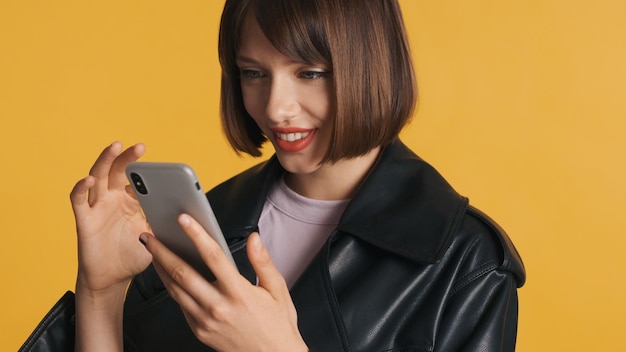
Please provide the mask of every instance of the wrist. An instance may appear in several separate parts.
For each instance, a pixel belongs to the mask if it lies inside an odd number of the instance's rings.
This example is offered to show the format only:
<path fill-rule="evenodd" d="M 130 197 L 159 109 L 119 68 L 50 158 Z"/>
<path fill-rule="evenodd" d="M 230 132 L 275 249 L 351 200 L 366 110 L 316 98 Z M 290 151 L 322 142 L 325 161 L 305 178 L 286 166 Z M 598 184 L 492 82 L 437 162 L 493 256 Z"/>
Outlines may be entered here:
<path fill-rule="evenodd" d="M 289 348 L 288 351 L 293 352 L 310 352 L 310 350 L 299 333 L 298 334 L 299 339 L 292 344 Z"/>
<path fill-rule="evenodd" d="M 127 284 L 117 284 L 106 288 L 94 290 L 77 279 L 76 288 L 76 299 L 75 306 L 76 310 L 75 321 L 75 350 L 92 352 L 97 351 L 123 351 L 122 332 L 123 308 Z"/>
<path fill-rule="evenodd" d="M 124 301 L 128 283 L 125 282 L 112 285 L 108 287 L 95 289 L 86 284 L 78 278 L 75 289 L 77 303 L 88 305 L 95 309 L 108 309 L 116 307 L 121 307 Z"/>
<path fill-rule="evenodd" d="M 79 266 L 76 279 L 76 290 L 95 296 L 104 296 L 114 294 L 118 294 L 121 292 L 125 292 L 132 279 L 133 278 L 114 280 L 116 279 L 103 279 L 104 276 L 96 273 L 91 273 L 86 270 L 82 270 Z"/>

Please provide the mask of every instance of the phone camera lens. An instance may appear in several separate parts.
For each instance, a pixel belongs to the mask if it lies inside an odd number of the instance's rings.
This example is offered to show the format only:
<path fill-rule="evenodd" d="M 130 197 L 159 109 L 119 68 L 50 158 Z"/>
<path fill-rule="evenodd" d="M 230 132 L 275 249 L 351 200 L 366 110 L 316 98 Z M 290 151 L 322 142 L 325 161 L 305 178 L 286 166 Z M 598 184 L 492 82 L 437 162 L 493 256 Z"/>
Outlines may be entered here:
<path fill-rule="evenodd" d="M 141 177 L 136 173 L 131 173 L 130 175 L 133 186 L 136 190 L 139 193 L 144 195 L 148 193 L 147 189 Z"/>

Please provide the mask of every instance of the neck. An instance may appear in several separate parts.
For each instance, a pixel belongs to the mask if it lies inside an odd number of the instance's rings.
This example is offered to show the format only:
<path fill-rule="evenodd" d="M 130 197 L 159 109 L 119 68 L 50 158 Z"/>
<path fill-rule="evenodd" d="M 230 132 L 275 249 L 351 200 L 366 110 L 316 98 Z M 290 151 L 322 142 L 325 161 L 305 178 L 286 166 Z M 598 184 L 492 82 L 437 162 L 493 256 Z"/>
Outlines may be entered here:
<path fill-rule="evenodd" d="M 359 157 L 350 159 L 343 159 L 334 163 L 326 163 L 313 173 L 307 174 L 300 174 L 288 173 L 285 177 L 285 181 L 288 187 L 301 195 L 311 199 L 328 200 L 340 200 L 352 198 L 358 188 L 375 162 L 380 150 L 378 147 Z"/>

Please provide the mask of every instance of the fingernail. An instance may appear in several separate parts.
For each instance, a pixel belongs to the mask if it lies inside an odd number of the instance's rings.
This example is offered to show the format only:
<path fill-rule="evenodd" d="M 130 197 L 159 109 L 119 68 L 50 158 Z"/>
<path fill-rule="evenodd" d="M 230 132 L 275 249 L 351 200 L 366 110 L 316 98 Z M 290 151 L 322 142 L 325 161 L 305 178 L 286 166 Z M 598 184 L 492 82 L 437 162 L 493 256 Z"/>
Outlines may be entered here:
<path fill-rule="evenodd" d="M 121 142 L 117 141 L 115 141 L 110 144 L 110 148 L 115 149 L 117 149 L 121 146 Z"/>
<path fill-rule="evenodd" d="M 188 215 L 182 214 L 181 216 L 180 214 L 179 220 L 180 224 L 185 227 L 189 226 L 191 222 Z"/>
<path fill-rule="evenodd" d="M 260 237 L 258 233 L 254 233 L 250 236 L 252 236 L 250 243 L 251 246 L 256 250 L 260 249 L 262 247 L 262 243 Z"/>
<path fill-rule="evenodd" d="M 147 234 L 143 233 L 139 235 L 139 241 L 145 246 L 146 246 L 149 239 L 149 236 Z"/>

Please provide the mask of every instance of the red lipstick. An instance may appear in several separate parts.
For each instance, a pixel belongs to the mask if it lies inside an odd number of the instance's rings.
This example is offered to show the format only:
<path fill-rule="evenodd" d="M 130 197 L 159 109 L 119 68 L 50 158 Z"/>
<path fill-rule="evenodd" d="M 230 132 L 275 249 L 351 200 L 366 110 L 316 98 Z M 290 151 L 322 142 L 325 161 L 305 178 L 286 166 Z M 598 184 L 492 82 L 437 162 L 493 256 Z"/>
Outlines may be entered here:
<path fill-rule="evenodd" d="M 310 129 L 291 127 L 286 128 L 274 128 L 270 130 L 274 133 L 274 138 L 276 147 L 285 152 L 294 153 L 301 151 L 307 147 L 313 140 L 317 130 L 315 129 Z"/>

